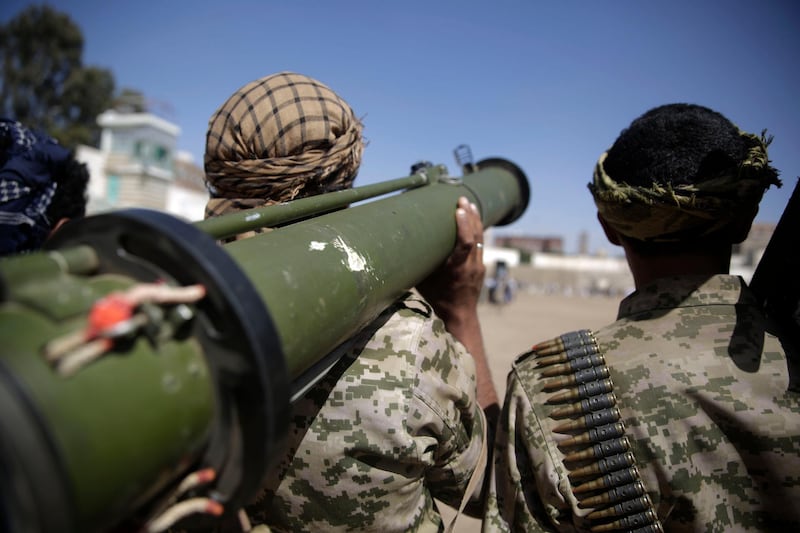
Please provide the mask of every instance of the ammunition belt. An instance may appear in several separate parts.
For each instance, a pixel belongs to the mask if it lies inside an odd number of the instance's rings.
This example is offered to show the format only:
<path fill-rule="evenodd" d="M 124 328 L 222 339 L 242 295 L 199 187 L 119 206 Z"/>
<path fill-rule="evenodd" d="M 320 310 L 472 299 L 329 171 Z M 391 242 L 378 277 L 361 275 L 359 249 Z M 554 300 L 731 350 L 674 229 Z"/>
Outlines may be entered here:
<path fill-rule="evenodd" d="M 552 432 L 568 436 L 557 441 L 574 495 L 580 508 L 592 509 L 586 517 L 591 532 L 626 531 L 647 533 L 664 531 L 642 481 L 620 415 L 608 367 L 593 335 L 590 330 L 578 330 L 536 345 L 525 356 L 534 356 L 543 381 L 542 385 L 545 392 L 553 392 L 546 402 L 554 407 L 548 416 L 556 422 Z"/>

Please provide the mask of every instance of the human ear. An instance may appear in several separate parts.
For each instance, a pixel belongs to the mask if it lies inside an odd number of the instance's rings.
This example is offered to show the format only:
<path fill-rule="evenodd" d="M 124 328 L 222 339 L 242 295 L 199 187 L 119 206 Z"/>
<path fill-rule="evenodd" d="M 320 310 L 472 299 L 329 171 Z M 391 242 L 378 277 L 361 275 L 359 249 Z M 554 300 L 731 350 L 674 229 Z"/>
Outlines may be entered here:
<path fill-rule="evenodd" d="M 622 242 L 619 235 L 608 223 L 602 216 L 598 211 L 597 216 L 598 220 L 600 223 L 609 242 L 614 245 L 621 246 Z"/>

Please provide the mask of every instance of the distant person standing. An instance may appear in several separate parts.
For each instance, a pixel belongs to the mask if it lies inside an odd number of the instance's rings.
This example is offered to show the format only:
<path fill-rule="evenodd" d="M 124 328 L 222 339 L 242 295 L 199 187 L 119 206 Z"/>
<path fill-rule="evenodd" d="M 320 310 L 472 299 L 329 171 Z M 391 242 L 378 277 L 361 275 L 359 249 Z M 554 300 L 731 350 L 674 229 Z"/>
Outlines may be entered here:
<path fill-rule="evenodd" d="M 514 282 L 510 275 L 510 271 L 506 262 L 499 259 L 495 264 L 495 270 L 493 276 L 489 279 L 487 284 L 489 289 L 489 301 L 494 304 L 499 305 L 504 305 L 510 303 L 513 298 Z"/>
<path fill-rule="evenodd" d="M 86 165 L 75 160 L 74 153 L 43 133 L 30 130 L 19 122 L 0 117 L 0 256 L 37 250 L 59 226 L 70 219 L 85 216 L 89 175 Z"/>
<path fill-rule="evenodd" d="M 511 372 L 496 444 L 494 471 L 484 526 L 484 531 L 800 531 L 800 394 L 790 391 L 786 355 L 754 294 L 740 277 L 728 274 L 733 244 L 745 239 L 765 189 L 781 183 L 767 156 L 768 138 L 743 132 L 721 114 L 699 105 L 675 104 L 654 108 L 635 120 L 599 160 L 589 187 L 598 209 L 598 218 L 611 243 L 623 246 L 637 290 L 621 302 L 617 321 L 599 330 L 570 332 L 540 343 L 518 358 Z"/>

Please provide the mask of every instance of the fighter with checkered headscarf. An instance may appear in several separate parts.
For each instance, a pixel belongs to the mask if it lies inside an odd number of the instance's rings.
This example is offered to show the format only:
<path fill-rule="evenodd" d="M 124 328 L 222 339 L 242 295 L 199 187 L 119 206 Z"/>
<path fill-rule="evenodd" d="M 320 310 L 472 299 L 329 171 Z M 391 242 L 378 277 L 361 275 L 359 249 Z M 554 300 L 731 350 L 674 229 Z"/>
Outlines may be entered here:
<path fill-rule="evenodd" d="M 85 165 L 76 161 L 72 152 L 45 134 L 25 127 L 20 122 L 0 117 L 0 256 L 36 250 L 59 225 L 69 219 L 84 216 L 87 201 L 86 192 L 89 176 Z"/>
<path fill-rule="evenodd" d="M 598 161 L 589 188 L 597 206 L 599 220 L 610 242 L 623 247 L 637 289 L 620 303 L 617 321 L 597 330 L 576 330 L 539 343 L 516 359 L 509 377 L 503 413 L 496 441 L 494 470 L 483 531 L 504 531 L 795 531 L 800 523 L 800 396 L 790 388 L 787 353 L 758 299 L 742 277 L 729 274 L 733 245 L 746 238 L 765 190 L 781 183 L 767 156 L 768 136 L 746 133 L 717 111 L 693 104 L 670 104 L 649 110 L 630 124 Z"/>
<path fill-rule="evenodd" d="M 218 109 L 209 122 L 204 160 L 206 181 L 211 197 L 207 205 L 206 216 L 213 216 L 343 189 L 351 186 L 360 166 L 364 143 L 362 135 L 363 126 L 348 104 L 328 87 L 314 79 L 294 73 L 281 73 L 253 81 L 237 91 Z"/>
<path fill-rule="evenodd" d="M 477 314 L 477 304 L 485 271 L 481 258 L 482 223 L 475 207 L 463 197 L 456 208 L 457 244 L 444 266 L 417 287 L 421 293 L 408 292 L 347 343 L 340 361 L 293 406 L 286 455 L 268 479 L 261 497 L 246 509 L 252 522 L 287 531 L 391 531 L 438 530 L 443 527 L 435 498 L 457 507 L 471 498 L 476 504 L 481 497 L 488 426 L 482 408 L 497 410 L 497 399 L 488 369 Z M 327 86 L 302 74 L 283 72 L 255 80 L 236 91 L 210 118 L 205 159 L 206 179 L 210 195 L 207 217 L 350 187 L 360 165 L 363 146 L 362 125 L 348 104 Z"/>

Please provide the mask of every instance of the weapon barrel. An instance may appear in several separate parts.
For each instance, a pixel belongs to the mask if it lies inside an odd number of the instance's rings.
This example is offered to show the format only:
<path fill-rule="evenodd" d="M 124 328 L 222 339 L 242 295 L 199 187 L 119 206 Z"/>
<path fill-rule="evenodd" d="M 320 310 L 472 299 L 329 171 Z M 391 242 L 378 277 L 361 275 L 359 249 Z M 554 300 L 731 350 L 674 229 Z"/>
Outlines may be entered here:
<path fill-rule="evenodd" d="M 368 203 L 276 230 L 264 236 L 228 243 L 224 248 L 245 272 L 265 301 L 279 333 L 291 379 L 306 382 L 300 376 L 340 343 L 361 329 L 404 292 L 425 278 L 447 258 L 456 241 L 455 207 L 459 196 L 466 196 L 479 207 L 485 227 L 510 223 L 524 211 L 528 200 L 527 185 L 521 172 L 505 160 L 494 159 L 481 162 L 478 171 L 456 179 L 435 176 L 432 183 L 383 200 Z M 264 258 L 283 257 L 277 269 L 264 269 Z"/>
<path fill-rule="evenodd" d="M 203 223 L 188 224 L 163 213 L 134 209 L 90 217 L 67 224 L 42 252 L 0 261 L 0 438 L 0 503 L 3 531 L 101 531 L 123 521 L 141 524 L 167 503 L 183 477 L 201 468 L 212 467 L 217 477 L 200 491 L 233 511 L 254 496 L 280 452 L 288 423 L 289 401 L 322 375 L 334 361 L 337 346 L 373 319 L 397 297 L 426 277 L 447 258 L 457 238 L 454 211 L 458 197 L 463 195 L 479 206 L 485 227 L 513 222 L 526 210 L 529 191 L 524 173 L 504 159 L 487 159 L 468 175 L 453 179 L 437 166 L 414 179 L 426 184 L 393 196 L 321 215 L 250 238 L 219 246 L 213 237 L 242 231 L 240 223 L 220 229 Z M 194 303 L 143 301 L 132 316 L 119 321 L 108 336 L 92 336 L 91 329 L 111 311 L 98 303 L 110 303 L 112 293 L 134 294 L 140 286 L 160 282 L 170 286 L 203 285 L 206 296 Z"/>

